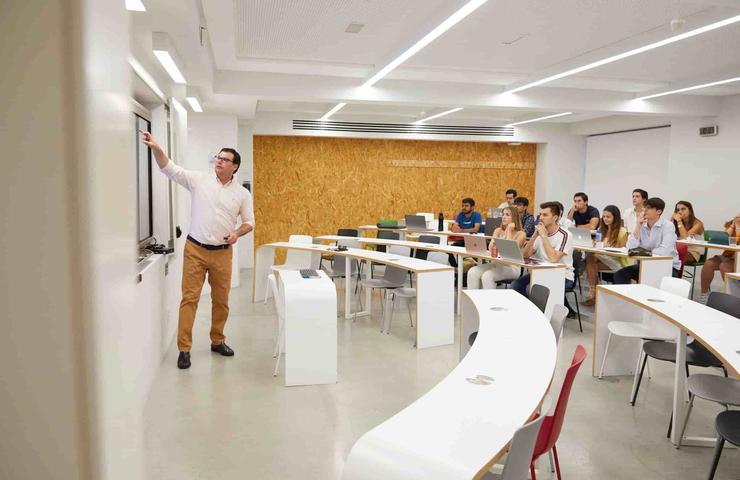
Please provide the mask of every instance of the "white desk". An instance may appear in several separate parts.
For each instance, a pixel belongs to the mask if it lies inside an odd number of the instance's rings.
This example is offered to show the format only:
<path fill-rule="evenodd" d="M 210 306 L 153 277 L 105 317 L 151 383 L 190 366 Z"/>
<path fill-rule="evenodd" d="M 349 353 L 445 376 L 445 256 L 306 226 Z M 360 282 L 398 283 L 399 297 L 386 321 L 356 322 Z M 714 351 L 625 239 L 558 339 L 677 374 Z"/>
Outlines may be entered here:
<path fill-rule="evenodd" d="M 636 256 L 630 257 L 626 248 L 617 249 L 601 248 L 581 246 L 574 246 L 574 249 L 587 253 L 611 256 L 618 258 L 629 258 L 639 262 L 639 273 L 637 283 L 659 287 L 663 277 L 671 277 L 673 273 L 673 261 L 671 256 Z"/>
<path fill-rule="evenodd" d="M 601 362 L 609 333 L 607 325 L 612 321 L 624 321 L 641 322 L 643 315 L 654 314 L 677 326 L 680 330 L 677 347 L 674 389 L 672 443 L 677 444 L 685 415 L 686 402 L 685 349 L 687 334 L 699 341 L 721 360 L 730 374 L 740 379 L 740 320 L 699 303 L 644 284 L 626 285 L 598 285 L 594 323 L 594 343 L 592 361 L 592 375 L 597 376 L 597 362 Z M 610 344 L 608 360 L 604 370 L 605 375 L 633 375 L 640 342 L 632 338 L 613 336 Z M 688 445 L 707 445 L 707 439 L 689 439 L 681 443 Z"/>
<path fill-rule="evenodd" d="M 554 305 L 562 303 L 565 286 L 565 266 L 561 264 L 550 263 L 544 262 L 538 265 L 530 265 L 498 258 L 493 258 L 488 252 L 480 253 L 467 252 L 465 247 L 461 247 L 403 240 L 383 239 L 364 237 L 348 237 L 333 235 L 324 235 L 316 238 L 325 241 L 345 241 L 354 240 L 361 244 L 397 246 L 455 255 L 457 259 L 458 268 L 457 283 L 457 296 L 456 311 L 460 313 L 461 307 L 463 286 L 463 258 L 468 257 L 512 266 L 529 270 L 530 274 L 530 287 L 535 284 L 540 284 L 547 287 L 551 292 L 546 306 L 545 315 L 550 317 Z"/>
<path fill-rule="evenodd" d="M 690 246 L 695 246 L 724 251 L 727 250 L 735 252 L 735 259 L 734 272 L 740 272 L 740 245 L 733 245 L 733 246 L 717 244 L 706 242 L 702 242 L 686 240 L 678 240 L 677 243 L 679 243 Z M 722 254 L 719 251 L 718 254 Z"/>
<path fill-rule="evenodd" d="M 267 277 L 274 262 L 274 251 L 279 248 L 332 253 L 337 257 L 343 257 L 347 263 L 351 259 L 388 265 L 410 271 L 416 275 L 416 347 L 421 348 L 452 344 L 454 340 L 454 277 L 452 268 L 433 262 L 374 251 L 353 248 L 340 252 L 334 251 L 331 246 L 283 242 L 276 242 L 259 246 L 255 253 L 253 302 L 264 301 L 265 297 Z M 364 305 L 368 310 L 352 313 L 351 308 L 352 287 L 350 281 L 345 281 L 345 318 L 371 314 L 371 292 L 366 288 Z M 370 267 L 365 269 L 365 275 L 369 279 Z M 348 264 L 346 271 L 350 271 Z"/>
<path fill-rule="evenodd" d="M 361 232 L 368 231 L 372 232 L 383 231 L 392 231 L 399 232 L 402 238 L 405 234 L 414 235 L 422 235 L 426 234 L 433 235 L 456 236 L 462 237 L 469 236 L 475 236 L 490 239 L 494 237 L 480 234 L 456 232 L 448 231 L 450 230 L 438 231 L 436 229 L 430 230 L 409 229 L 405 227 L 397 228 L 388 228 L 378 227 L 375 225 L 364 225 L 357 227 Z"/>
<path fill-rule="evenodd" d="M 276 274 L 280 291 L 280 301 L 284 301 L 285 386 L 331 384 L 337 382 L 337 309 L 336 288 L 325 272 L 319 271 L 319 278 L 304 279 L 297 270 L 277 270 Z"/>
<path fill-rule="evenodd" d="M 736 296 L 740 297 L 740 272 L 736 272 L 734 273 L 728 273 L 725 277 L 726 293 Z"/>
<path fill-rule="evenodd" d="M 548 320 L 530 301 L 512 290 L 476 290 L 464 292 L 463 323 L 479 331 L 475 344 L 452 372 L 426 394 L 400 412 L 363 435 L 355 444 L 350 452 L 342 476 L 343 480 L 451 480 L 480 478 L 504 453 L 516 430 L 529 420 L 537 410 L 550 385 L 556 363 L 556 341 Z M 490 385 L 474 385 L 465 379 L 485 374 L 495 380 Z M 494 312 L 491 307 L 504 308 Z"/>

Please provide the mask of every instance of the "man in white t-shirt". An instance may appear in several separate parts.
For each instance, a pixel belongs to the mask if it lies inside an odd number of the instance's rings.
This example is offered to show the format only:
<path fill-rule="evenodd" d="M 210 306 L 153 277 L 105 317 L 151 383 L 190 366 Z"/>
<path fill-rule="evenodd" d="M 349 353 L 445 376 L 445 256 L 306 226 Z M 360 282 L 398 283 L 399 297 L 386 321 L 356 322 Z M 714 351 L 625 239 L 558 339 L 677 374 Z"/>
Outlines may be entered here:
<path fill-rule="evenodd" d="M 560 220 L 564 211 L 558 202 L 546 202 L 540 205 L 540 222 L 536 225 L 535 232 L 524 248 L 523 254 L 524 258 L 531 257 L 554 263 L 561 263 L 566 266 L 565 279 L 565 289 L 574 287 L 573 252 L 572 235 L 565 229 L 560 226 Z M 528 297 L 527 289 L 530 283 L 530 274 L 525 274 L 511 284 L 511 288 Z"/>
<path fill-rule="evenodd" d="M 645 209 L 645 204 L 648 199 L 648 192 L 638 188 L 632 191 L 632 207 L 626 209 L 622 217 L 623 218 L 624 226 L 629 233 L 633 232 L 637 229 L 638 217 Z"/>
<path fill-rule="evenodd" d="M 508 189 L 505 193 L 506 201 L 500 204 L 497 208 L 505 208 L 510 206 L 514 207 L 514 201 L 517 196 L 517 191 L 513 189 Z"/>

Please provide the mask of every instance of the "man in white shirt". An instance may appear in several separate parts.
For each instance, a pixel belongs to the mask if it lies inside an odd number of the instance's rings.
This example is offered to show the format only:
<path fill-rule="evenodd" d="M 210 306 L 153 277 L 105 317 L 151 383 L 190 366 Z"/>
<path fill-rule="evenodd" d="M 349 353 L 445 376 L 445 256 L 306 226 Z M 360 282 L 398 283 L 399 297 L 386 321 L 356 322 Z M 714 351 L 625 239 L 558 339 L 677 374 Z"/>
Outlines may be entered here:
<path fill-rule="evenodd" d="M 500 204 L 497 208 L 503 208 L 511 206 L 513 207 L 514 205 L 514 201 L 517 196 L 517 191 L 513 189 L 508 189 L 505 193 L 506 201 Z"/>
<path fill-rule="evenodd" d="M 645 203 L 648 199 L 648 192 L 639 188 L 632 191 L 632 207 L 626 209 L 624 215 L 622 216 L 624 225 L 628 232 L 634 232 L 637 227 L 637 216 L 645 209 Z"/>
<path fill-rule="evenodd" d="M 572 236 L 567 230 L 561 227 L 559 222 L 563 212 L 562 206 L 557 202 L 545 202 L 540 205 L 540 222 L 536 225 L 534 234 L 524 247 L 523 255 L 525 258 L 532 257 L 548 262 L 561 263 L 566 266 L 565 279 L 565 286 L 567 290 L 574 286 L 574 277 L 572 253 L 573 253 Z M 526 296 L 528 287 L 530 283 L 530 273 L 520 277 L 511 284 L 511 288 Z"/>
<path fill-rule="evenodd" d="M 656 256 L 671 256 L 673 260 L 673 277 L 680 277 L 680 262 L 676 246 L 677 238 L 675 228 L 672 222 L 661 218 L 666 203 L 660 198 L 655 197 L 647 200 L 644 209 L 637 215 L 637 228 L 628 236 L 627 249 L 640 247 L 650 251 Z M 614 284 L 628 284 L 633 280 L 637 281 L 639 277 L 639 263 L 618 270 L 614 275 Z"/>
<path fill-rule="evenodd" d="M 177 366 L 181 369 L 189 368 L 191 364 L 192 329 L 203 284 L 207 273 L 211 288 L 212 310 L 210 335 L 212 351 L 228 357 L 233 356 L 235 352 L 225 344 L 224 328 L 229 314 L 228 300 L 231 282 L 232 264 L 232 246 L 242 236 L 252 231 L 254 227 L 253 201 L 250 192 L 233 179 L 240 165 L 240 155 L 235 149 L 222 148 L 215 158 L 214 174 L 188 170 L 174 164 L 148 132 L 142 132 L 144 144 L 151 148 L 160 169 L 165 175 L 191 192 L 191 220 L 184 253 L 182 287 L 182 299 L 180 304 L 177 342 L 179 351 Z M 237 224 L 237 218 L 241 218 L 241 223 Z"/>

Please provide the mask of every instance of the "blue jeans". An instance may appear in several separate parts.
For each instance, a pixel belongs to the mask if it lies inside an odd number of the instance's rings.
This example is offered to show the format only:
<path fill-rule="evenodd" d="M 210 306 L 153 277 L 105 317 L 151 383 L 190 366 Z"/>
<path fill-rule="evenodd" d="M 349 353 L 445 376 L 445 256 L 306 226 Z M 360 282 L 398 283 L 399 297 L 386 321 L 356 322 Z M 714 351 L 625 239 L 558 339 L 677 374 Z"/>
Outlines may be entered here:
<path fill-rule="evenodd" d="M 511 288 L 515 290 L 524 296 L 528 298 L 528 290 L 530 282 L 530 274 L 525 274 L 517 279 L 511 284 Z M 565 289 L 567 290 L 574 287 L 575 284 L 573 280 L 565 279 Z"/>

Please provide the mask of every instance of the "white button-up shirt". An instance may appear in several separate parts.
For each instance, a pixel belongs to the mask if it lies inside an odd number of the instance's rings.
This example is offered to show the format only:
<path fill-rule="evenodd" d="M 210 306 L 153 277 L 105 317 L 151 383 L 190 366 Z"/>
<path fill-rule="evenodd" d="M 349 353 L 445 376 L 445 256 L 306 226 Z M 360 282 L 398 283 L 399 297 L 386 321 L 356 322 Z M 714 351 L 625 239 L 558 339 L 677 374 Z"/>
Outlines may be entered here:
<path fill-rule="evenodd" d="M 223 185 L 214 172 L 209 173 L 187 170 L 170 161 L 161 171 L 171 179 L 191 192 L 191 218 L 189 235 L 199 242 L 211 245 L 221 245 L 226 243 L 223 239 L 244 223 L 248 223 L 254 228 L 253 198 L 250 192 L 233 180 Z M 241 216 L 241 223 L 236 222 Z"/>
<path fill-rule="evenodd" d="M 673 260 L 673 268 L 679 270 L 681 265 L 676 246 L 677 237 L 673 223 L 661 218 L 650 229 L 646 223 L 640 226 L 639 239 L 637 239 L 630 233 L 627 243 L 627 249 L 641 247 L 651 251 L 654 256 L 671 256 Z"/>

